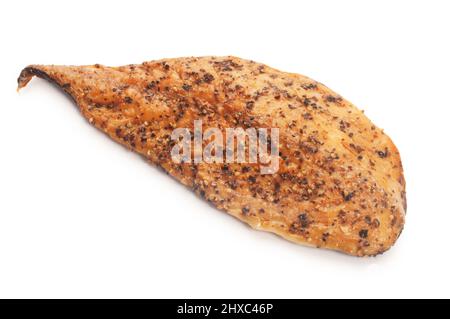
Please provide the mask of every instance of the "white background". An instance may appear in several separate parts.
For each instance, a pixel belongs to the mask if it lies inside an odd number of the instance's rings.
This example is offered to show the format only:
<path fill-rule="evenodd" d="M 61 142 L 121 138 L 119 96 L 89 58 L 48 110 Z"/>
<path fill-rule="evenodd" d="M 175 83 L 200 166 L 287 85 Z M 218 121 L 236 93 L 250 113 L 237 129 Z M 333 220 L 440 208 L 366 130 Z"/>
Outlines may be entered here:
<path fill-rule="evenodd" d="M 283 297 L 287 298 L 338 297 L 450 297 L 449 210 L 450 153 L 449 132 L 450 98 L 449 1 L 226 1 L 72 1 L 1 1 L 0 136 L 0 297 L 180 297 Z M 26 64 L 91 64 L 118 65 L 168 57 L 197 56 L 204 55 L 233 55 L 258 61 L 282 70 L 304 74 L 325 84 L 364 110 L 371 119 L 391 136 L 401 152 L 407 181 L 408 210 L 404 232 L 392 250 L 375 258 L 357 258 L 334 252 L 297 246 L 270 234 L 252 230 L 244 224 L 205 203 L 179 184 L 89 125 L 66 96 L 43 80 L 34 79 L 26 89 L 16 94 L 16 77 Z"/>

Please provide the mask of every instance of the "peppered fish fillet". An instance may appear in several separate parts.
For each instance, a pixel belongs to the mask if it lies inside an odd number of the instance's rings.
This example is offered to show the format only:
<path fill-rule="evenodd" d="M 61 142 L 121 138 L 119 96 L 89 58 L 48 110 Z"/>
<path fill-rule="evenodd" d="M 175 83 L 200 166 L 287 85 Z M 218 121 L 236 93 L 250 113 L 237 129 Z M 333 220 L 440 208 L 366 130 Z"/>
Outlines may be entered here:
<path fill-rule="evenodd" d="M 56 84 L 73 98 L 85 118 L 117 142 L 142 155 L 217 207 L 240 219 L 254 228 L 275 233 L 295 243 L 337 250 L 359 256 L 381 254 L 393 245 L 403 229 L 406 210 L 405 184 L 399 152 L 389 137 L 353 105 L 323 85 L 304 76 L 280 71 L 258 63 L 234 57 L 195 57 L 158 60 L 136 65 L 109 67 L 100 65 L 82 66 L 60 66 L 32 65 L 25 68 L 18 79 L 19 88 L 24 87 L 34 75 Z M 228 128 L 279 128 L 279 165 L 273 174 L 261 174 L 261 163 L 174 161 L 171 155 L 175 142 L 171 137 L 176 128 L 186 128 L 192 133 L 195 120 L 202 120 L 203 129 L 216 128 L 223 132 Z"/>

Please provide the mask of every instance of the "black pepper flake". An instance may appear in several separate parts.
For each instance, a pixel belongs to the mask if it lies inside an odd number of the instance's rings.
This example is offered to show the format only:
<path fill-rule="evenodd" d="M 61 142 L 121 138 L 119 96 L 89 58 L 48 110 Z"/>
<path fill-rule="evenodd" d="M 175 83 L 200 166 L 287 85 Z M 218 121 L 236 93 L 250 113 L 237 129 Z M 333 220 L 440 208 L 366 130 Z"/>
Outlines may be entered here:
<path fill-rule="evenodd" d="M 214 76 L 212 74 L 208 73 L 206 73 L 203 77 L 203 81 L 206 83 L 210 83 L 214 80 Z"/>
<path fill-rule="evenodd" d="M 256 177 L 254 176 L 249 176 L 248 179 L 249 182 L 253 184 L 254 183 L 256 182 Z"/>
<path fill-rule="evenodd" d="M 275 192 L 279 192 L 281 187 L 280 183 L 276 182 L 274 185 L 274 188 Z"/>
<path fill-rule="evenodd" d="M 131 97 L 127 96 L 124 98 L 125 103 L 130 104 L 134 101 L 133 100 Z"/>
<path fill-rule="evenodd" d="M 182 90 L 189 91 L 192 89 L 192 86 L 188 84 L 183 84 L 182 88 L 184 89 Z"/>
<path fill-rule="evenodd" d="M 346 194 L 343 192 L 342 191 L 342 195 L 344 199 L 346 202 L 351 200 L 353 198 L 354 194 L 354 192 L 349 192 L 351 193 Z"/>
<path fill-rule="evenodd" d="M 326 101 L 329 102 L 336 102 L 337 98 L 331 95 L 327 95 L 329 96 L 326 96 Z"/>
<path fill-rule="evenodd" d="M 375 218 L 375 220 L 374 218 L 371 224 L 372 227 L 377 228 L 380 226 L 380 222 L 379 220 Z"/>
<path fill-rule="evenodd" d="M 242 208 L 242 214 L 246 216 L 246 214 L 247 216 L 250 210 L 248 206 L 246 206 Z"/>
<path fill-rule="evenodd" d="M 250 171 L 250 167 L 248 166 L 244 166 L 245 167 L 242 167 L 241 171 L 243 172 L 241 173 L 246 173 Z"/>
<path fill-rule="evenodd" d="M 388 155 L 388 151 L 386 147 L 384 151 L 378 150 L 380 151 L 377 151 L 378 156 L 381 158 L 386 158 Z"/>
<path fill-rule="evenodd" d="M 166 71 L 170 69 L 169 63 L 168 65 L 166 62 L 163 62 L 162 64 L 165 71 L 166 69 Z"/>
<path fill-rule="evenodd" d="M 368 234 L 368 230 L 366 229 L 362 229 L 361 231 L 360 229 L 359 236 L 359 237 L 363 238 L 367 238 Z"/>
<path fill-rule="evenodd" d="M 303 214 L 298 215 L 298 217 L 300 224 L 302 228 L 307 228 L 309 225 L 308 215 L 305 213 L 301 213 Z"/>
<path fill-rule="evenodd" d="M 155 81 L 151 81 L 147 86 L 148 89 L 154 89 L 156 87 L 157 83 Z"/>
<path fill-rule="evenodd" d="M 229 182 L 228 183 L 228 184 L 232 190 L 236 190 L 238 187 L 238 183 L 234 180 Z"/>
<path fill-rule="evenodd" d="M 310 84 L 302 84 L 301 87 L 306 90 L 315 89 L 317 88 L 317 85 L 313 83 L 308 83 Z"/>

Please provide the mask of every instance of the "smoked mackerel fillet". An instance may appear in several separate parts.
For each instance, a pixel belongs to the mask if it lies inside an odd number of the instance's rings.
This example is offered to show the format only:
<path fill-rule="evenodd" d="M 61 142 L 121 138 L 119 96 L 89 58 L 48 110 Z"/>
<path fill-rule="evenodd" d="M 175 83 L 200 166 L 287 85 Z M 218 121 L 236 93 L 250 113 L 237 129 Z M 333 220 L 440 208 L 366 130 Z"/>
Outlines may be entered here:
<path fill-rule="evenodd" d="M 373 256 L 384 252 L 394 244 L 403 229 L 406 210 L 405 182 L 399 152 L 389 137 L 369 120 L 360 110 L 324 85 L 304 76 L 280 71 L 259 63 L 234 57 L 192 57 L 160 60 L 118 67 L 109 67 L 100 65 L 78 66 L 31 65 L 22 70 L 17 85 L 22 89 L 34 75 L 49 80 L 71 96 L 86 119 L 117 142 L 140 154 L 194 191 L 201 197 L 256 229 L 272 232 L 295 243 L 341 251 L 356 256 Z M 279 128 L 279 169 L 273 174 L 260 174 L 260 163 L 215 163 L 175 162 L 170 155 L 175 142 L 170 136 L 176 128 L 187 128 L 192 131 L 196 120 L 202 120 L 203 129 L 218 128 L 225 133 L 225 128 Z"/>

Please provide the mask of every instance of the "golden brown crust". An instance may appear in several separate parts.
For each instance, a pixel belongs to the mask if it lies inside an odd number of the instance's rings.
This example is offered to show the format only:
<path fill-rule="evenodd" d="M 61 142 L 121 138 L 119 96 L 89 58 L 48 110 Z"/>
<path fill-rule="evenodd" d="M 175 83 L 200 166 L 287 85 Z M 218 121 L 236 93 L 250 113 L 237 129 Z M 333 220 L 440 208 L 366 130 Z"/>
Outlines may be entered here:
<path fill-rule="evenodd" d="M 376 255 L 389 249 L 399 236 L 403 227 L 406 210 L 405 184 L 399 152 L 386 134 L 371 123 L 364 114 L 350 103 L 323 85 L 301 75 L 278 71 L 262 64 L 233 57 L 202 57 L 169 59 L 119 67 L 91 66 L 52 66 L 32 65 L 23 70 L 18 80 L 20 89 L 35 75 L 52 81 L 73 97 L 84 116 L 93 124 L 118 142 L 143 155 L 210 202 L 257 229 L 273 232 L 293 242 L 342 251 L 352 255 Z M 260 175 L 257 164 L 176 164 L 171 160 L 170 151 L 173 144 L 170 137 L 173 129 L 181 127 L 193 128 L 193 121 L 202 118 L 204 128 L 217 127 L 223 130 L 228 127 L 276 127 L 280 129 L 280 169 L 274 175 Z"/>

